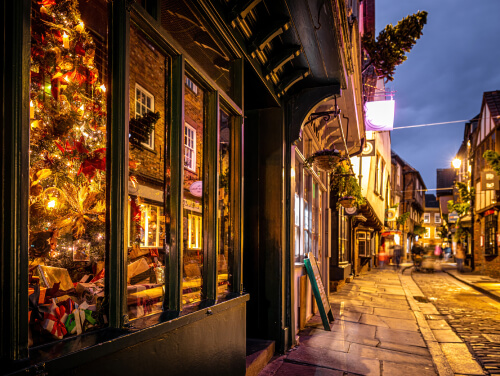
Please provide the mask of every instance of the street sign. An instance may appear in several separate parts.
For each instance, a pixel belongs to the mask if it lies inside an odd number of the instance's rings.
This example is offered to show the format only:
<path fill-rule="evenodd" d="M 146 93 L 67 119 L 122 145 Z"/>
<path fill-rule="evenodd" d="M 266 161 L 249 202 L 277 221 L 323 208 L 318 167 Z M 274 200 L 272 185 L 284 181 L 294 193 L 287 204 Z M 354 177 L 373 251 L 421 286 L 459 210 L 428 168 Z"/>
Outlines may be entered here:
<path fill-rule="evenodd" d="M 485 191 L 488 190 L 496 190 L 500 189 L 499 186 L 499 179 L 497 174 L 492 170 L 483 170 L 481 173 L 481 190 Z"/>
<path fill-rule="evenodd" d="M 334 319 L 328 299 L 321 278 L 320 272 L 313 253 L 309 252 L 308 254 L 308 258 L 304 259 L 304 263 L 308 274 L 317 304 L 322 319 L 323 325 L 325 330 L 331 331 L 330 324 Z"/>
<path fill-rule="evenodd" d="M 457 222 L 457 221 L 459 217 L 458 213 L 455 211 L 453 211 L 453 212 L 449 214 L 448 218 L 448 222 L 450 223 L 454 223 Z"/>

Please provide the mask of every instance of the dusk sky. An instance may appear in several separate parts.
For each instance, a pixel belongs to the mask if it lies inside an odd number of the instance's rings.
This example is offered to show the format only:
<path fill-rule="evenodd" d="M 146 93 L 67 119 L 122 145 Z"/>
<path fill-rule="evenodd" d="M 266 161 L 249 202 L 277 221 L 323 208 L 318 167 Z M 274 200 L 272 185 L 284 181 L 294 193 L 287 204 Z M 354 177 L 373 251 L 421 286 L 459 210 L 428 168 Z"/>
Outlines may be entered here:
<path fill-rule="evenodd" d="M 376 0 L 376 35 L 389 23 L 395 24 L 405 16 L 424 10 L 428 12 L 427 23 L 424 27 L 422 35 L 404 63 L 396 68 L 395 80 L 385 86 L 395 91 L 396 106 L 394 128 L 398 127 L 470 119 L 479 113 L 484 91 L 500 90 L 500 0 Z M 436 169 L 451 167 L 450 163 L 458 150 L 463 139 L 464 122 L 451 124 L 396 130 L 392 131 L 392 149 L 402 158 L 419 171 L 423 178 L 427 188 L 436 188 Z M 430 189 L 428 193 L 436 193 Z"/>

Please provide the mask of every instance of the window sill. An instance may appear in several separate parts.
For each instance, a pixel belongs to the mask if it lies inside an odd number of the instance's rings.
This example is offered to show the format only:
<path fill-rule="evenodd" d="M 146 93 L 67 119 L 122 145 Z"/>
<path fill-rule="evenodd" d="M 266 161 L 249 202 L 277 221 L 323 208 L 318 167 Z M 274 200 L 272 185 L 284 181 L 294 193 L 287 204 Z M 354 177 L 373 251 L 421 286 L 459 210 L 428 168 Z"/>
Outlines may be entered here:
<path fill-rule="evenodd" d="M 55 369 L 62 373 L 82 364 L 90 363 L 98 359 L 123 349 L 165 334 L 183 326 L 191 324 L 204 319 L 209 315 L 215 315 L 249 301 L 249 294 L 244 294 L 226 298 L 227 300 L 217 304 L 198 306 L 195 312 L 176 313 L 164 312 L 145 317 L 132 321 L 133 327 L 121 329 L 107 328 L 101 329 L 78 336 L 29 349 L 29 358 L 18 362 L 12 362 L 1 370 L 8 373 L 17 374 L 37 373 L 37 370 L 44 370 L 48 372 Z"/>

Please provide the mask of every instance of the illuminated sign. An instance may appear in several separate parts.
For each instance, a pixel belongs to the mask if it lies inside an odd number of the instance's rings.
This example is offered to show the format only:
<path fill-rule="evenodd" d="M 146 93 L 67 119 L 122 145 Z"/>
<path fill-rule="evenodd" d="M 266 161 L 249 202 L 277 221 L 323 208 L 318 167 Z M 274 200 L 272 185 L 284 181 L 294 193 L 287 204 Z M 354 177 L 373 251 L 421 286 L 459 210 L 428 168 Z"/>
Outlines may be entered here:
<path fill-rule="evenodd" d="M 481 188 L 483 191 L 492 190 L 496 190 L 500 189 L 499 186 L 499 179 L 497 174 L 492 170 L 483 170 L 481 173 Z"/>
<path fill-rule="evenodd" d="M 395 100 L 387 100 L 385 101 L 379 101 L 367 102 L 365 105 L 365 131 L 393 131 L 395 104 Z"/>

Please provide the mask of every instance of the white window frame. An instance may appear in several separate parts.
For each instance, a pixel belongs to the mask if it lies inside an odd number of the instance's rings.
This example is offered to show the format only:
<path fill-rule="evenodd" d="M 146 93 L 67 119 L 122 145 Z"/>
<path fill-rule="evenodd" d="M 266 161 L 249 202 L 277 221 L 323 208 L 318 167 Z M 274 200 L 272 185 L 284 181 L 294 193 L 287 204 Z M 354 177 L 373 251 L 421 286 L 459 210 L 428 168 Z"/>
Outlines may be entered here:
<path fill-rule="evenodd" d="M 196 172 L 196 132 L 195 128 L 191 126 L 187 123 L 185 123 L 184 138 L 184 167 L 190 171 Z M 188 150 L 192 152 L 191 163 L 189 166 L 187 163 L 187 152 Z M 187 133 L 187 132 L 191 131 L 193 135 L 192 139 L 189 139 Z M 193 148 L 189 145 L 189 141 L 192 141 Z"/>
<path fill-rule="evenodd" d="M 136 118 L 143 115 L 149 111 L 154 112 L 154 96 L 140 85 L 136 83 L 135 88 L 135 99 L 134 112 Z M 154 150 L 154 137 L 155 133 L 154 128 L 149 136 L 149 139 L 147 143 L 143 143 L 141 144 L 151 150 Z M 147 98 L 151 98 L 151 105 L 149 108 L 146 101 L 144 104 L 138 97 L 138 91 Z M 140 107 L 140 111 L 138 113 L 137 109 L 138 103 Z"/>
<path fill-rule="evenodd" d="M 431 228 L 429 227 L 425 227 L 426 231 L 424 234 L 424 239 L 429 239 L 430 237 Z"/>
<path fill-rule="evenodd" d="M 424 223 L 430 223 L 430 213 L 424 213 Z"/>
<path fill-rule="evenodd" d="M 439 213 L 435 213 L 434 218 L 434 223 L 441 223 L 441 217 Z"/>

